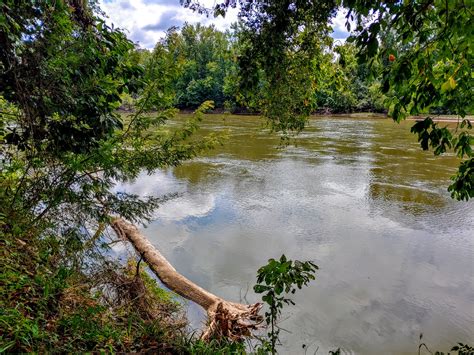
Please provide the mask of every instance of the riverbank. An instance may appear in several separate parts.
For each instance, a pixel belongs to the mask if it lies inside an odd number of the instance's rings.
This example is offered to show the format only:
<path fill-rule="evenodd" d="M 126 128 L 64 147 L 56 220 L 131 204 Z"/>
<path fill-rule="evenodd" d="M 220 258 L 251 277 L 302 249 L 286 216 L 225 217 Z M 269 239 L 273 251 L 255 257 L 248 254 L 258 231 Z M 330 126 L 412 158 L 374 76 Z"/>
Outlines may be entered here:
<path fill-rule="evenodd" d="M 424 119 L 429 116 L 430 117 L 436 122 L 461 123 L 464 119 L 467 119 L 471 121 L 474 120 L 474 116 L 472 115 L 468 115 L 463 118 L 459 116 L 455 115 L 420 115 L 418 116 L 411 116 L 407 118 L 407 120 L 414 121 L 419 121 Z"/>
<path fill-rule="evenodd" d="M 329 117 L 338 118 L 356 118 L 365 119 L 369 118 L 380 119 L 392 119 L 387 113 L 371 112 L 358 112 L 336 113 L 329 113 L 317 112 L 310 115 L 311 118 L 325 118 Z M 431 117 L 435 122 L 460 123 L 463 119 L 474 120 L 474 115 L 468 115 L 463 118 L 457 115 L 445 115 L 423 114 L 416 116 L 408 116 L 405 120 L 412 121 L 416 121 L 423 120 L 427 117 Z M 232 113 L 222 108 L 217 108 L 205 113 L 209 115 L 224 115 L 247 116 L 261 117 L 259 113 L 244 111 Z M 194 110 L 190 109 L 180 109 L 178 113 L 180 115 L 188 115 L 193 114 Z M 133 110 L 128 110 L 120 109 L 117 111 L 121 114 L 126 114 L 133 113 Z"/>
<path fill-rule="evenodd" d="M 468 115 L 463 118 L 457 115 L 442 115 L 424 114 L 422 115 L 414 116 L 410 116 L 405 119 L 408 121 L 418 121 L 423 120 L 427 117 L 431 117 L 435 122 L 457 123 L 461 123 L 463 119 L 467 119 L 473 121 L 474 119 L 474 115 Z M 392 119 L 387 113 L 359 112 L 357 113 L 351 113 L 327 114 L 317 114 L 311 115 L 311 117 L 320 118 L 335 117 L 348 118 L 358 118 L 365 119 L 370 118 L 381 119 L 385 118 L 388 119 Z"/>

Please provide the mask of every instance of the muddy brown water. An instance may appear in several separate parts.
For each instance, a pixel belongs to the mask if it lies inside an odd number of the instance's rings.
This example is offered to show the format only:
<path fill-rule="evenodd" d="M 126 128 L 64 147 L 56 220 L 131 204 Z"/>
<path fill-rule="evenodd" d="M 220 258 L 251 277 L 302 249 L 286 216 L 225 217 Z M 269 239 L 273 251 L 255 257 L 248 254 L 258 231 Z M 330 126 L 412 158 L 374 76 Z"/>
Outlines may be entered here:
<path fill-rule="evenodd" d="M 180 196 L 163 204 L 144 232 L 180 272 L 203 287 L 225 298 L 253 302 L 258 298 L 252 291 L 256 270 L 270 258 L 286 254 L 289 258 L 314 261 L 320 268 L 316 281 L 293 297 L 297 305 L 285 310 L 281 322 L 283 343 L 279 352 L 295 354 L 308 352 L 322 354 L 339 347 L 348 353 L 369 354 L 417 354 L 420 332 L 431 349 L 446 351 L 457 342 L 474 343 L 474 202 L 456 202 L 450 198 L 447 188 L 459 162 L 453 155 L 437 157 L 420 149 L 415 136 L 408 132 L 413 122 L 397 124 L 387 119 L 356 117 L 322 117 L 310 119 L 306 130 L 294 140 L 295 146 L 279 147 L 279 138 L 262 128 L 262 122 L 258 117 L 209 115 L 202 125 L 203 133 L 229 130 L 229 139 L 224 145 L 177 168 L 141 176 L 134 182 L 117 188 L 144 195 L 159 195 L 176 192 Z M 204 315 L 196 306 L 189 304 L 188 313 L 194 327 L 199 327 Z"/>

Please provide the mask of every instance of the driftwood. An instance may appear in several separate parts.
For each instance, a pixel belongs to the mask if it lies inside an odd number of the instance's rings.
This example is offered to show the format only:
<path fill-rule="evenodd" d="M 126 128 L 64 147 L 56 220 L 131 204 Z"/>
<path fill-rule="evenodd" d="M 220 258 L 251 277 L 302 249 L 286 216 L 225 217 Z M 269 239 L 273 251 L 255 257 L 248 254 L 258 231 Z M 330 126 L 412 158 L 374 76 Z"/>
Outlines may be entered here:
<path fill-rule="evenodd" d="M 206 310 L 208 317 L 208 324 L 201 337 L 202 339 L 207 340 L 217 338 L 227 338 L 233 341 L 238 341 L 242 340 L 246 337 L 252 335 L 251 332 L 259 328 L 263 319 L 259 312 L 262 305 L 258 303 L 251 305 L 246 305 L 227 301 L 205 290 L 180 274 L 174 268 L 165 258 L 134 225 L 120 218 L 118 218 L 112 221 L 112 227 L 119 237 L 129 241 L 150 267 L 159 279 L 170 289 L 183 297 L 196 303 Z"/>

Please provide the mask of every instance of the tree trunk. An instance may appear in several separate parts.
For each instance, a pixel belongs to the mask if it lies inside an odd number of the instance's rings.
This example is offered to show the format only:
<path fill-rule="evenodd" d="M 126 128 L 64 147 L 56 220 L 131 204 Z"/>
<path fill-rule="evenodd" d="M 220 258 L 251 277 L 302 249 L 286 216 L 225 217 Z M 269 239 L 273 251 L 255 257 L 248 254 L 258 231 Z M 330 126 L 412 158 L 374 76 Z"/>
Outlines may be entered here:
<path fill-rule="evenodd" d="M 183 297 L 196 303 L 205 309 L 209 318 L 208 325 L 201 337 L 206 340 L 225 337 L 237 342 L 247 336 L 250 336 L 252 330 L 258 329 L 263 320 L 259 313 L 261 308 L 261 304 L 246 305 L 227 301 L 205 290 L 177 272 L 174 268 L 164 257 L 135 226 L 118 217 L 112 222 L 112 226 L 119 237 L 130 241 L 136 250 L 143 258 L 161 281 L 170 289 Z"/>

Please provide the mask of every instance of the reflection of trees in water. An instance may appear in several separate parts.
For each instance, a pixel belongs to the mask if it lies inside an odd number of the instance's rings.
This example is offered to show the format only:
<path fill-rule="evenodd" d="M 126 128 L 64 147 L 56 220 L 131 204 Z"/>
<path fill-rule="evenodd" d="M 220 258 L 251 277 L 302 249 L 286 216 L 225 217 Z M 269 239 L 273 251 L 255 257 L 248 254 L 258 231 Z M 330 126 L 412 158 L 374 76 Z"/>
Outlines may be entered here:
<path fill-rule="evenodd" d="M 446 190 L 450 176 L 454 173 L 458 162 L 453 156 L 433 157 L 431 152 L 425 152 L 421 151 L 414 136 L 409 133 L 409 122 L 399 125 L 388 123 L 376 125 L 377 133 L 374 137 L 371 148 L 373 156 L 368 192 L 371 201 L 375 203 L 394 204 L 404 212 L 414 216 L 439 211 L 448 204 L 449 196 Z"/>
<path fill-rule="evenodd" d="M 371 182 L 369 185 L 369 194 L 372 200 L 382 200 L 389 203 L 397 203 L 402 210 L 413 215 L 420 215 L 430 211 L 440 209 L 446 205 L 446 201 L 445 197 L 431 191 L 421 190 L 419 188 L 397 184 Z"/>
<path fill-rule="evenodd" d="M 173 169 L 173 173 L 175 177 L 181 180 L 186 180 L 193 184 L 197 184 L 201 181 L 206 180 L 209 176 L 213 176 L 218 175 L 218 170 L 214 164 L 202 162 L 203 161 L 195 161 L 186 163 Z"/>

